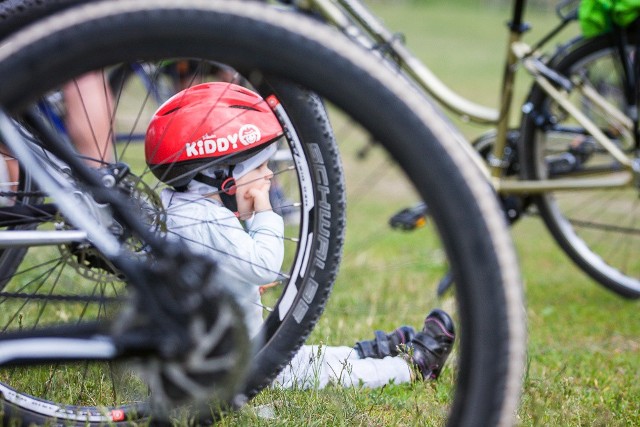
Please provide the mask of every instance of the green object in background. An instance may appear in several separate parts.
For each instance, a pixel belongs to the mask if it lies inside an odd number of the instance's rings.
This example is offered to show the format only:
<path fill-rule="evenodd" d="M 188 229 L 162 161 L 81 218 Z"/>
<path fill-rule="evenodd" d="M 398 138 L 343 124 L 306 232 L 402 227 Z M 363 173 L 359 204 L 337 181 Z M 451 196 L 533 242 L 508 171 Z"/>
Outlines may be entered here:
<path fill-rule="evenodd" d="M 582 30 L 585 37 L 593 37 L 610 31 L 613 24 L 622 27 L 626 27 L 640 16 L 640 0 L 582 0 L 579 7 L 578 14 Z"/>

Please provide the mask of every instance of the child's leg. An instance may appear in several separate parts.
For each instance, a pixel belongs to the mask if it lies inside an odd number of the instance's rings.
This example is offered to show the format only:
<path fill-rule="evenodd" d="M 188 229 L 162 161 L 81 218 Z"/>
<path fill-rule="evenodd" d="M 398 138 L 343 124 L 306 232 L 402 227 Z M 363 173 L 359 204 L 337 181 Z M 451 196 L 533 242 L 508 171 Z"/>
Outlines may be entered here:
<path fill-rule="evenodd" d="M 408 364 L 400 357 L 387 357 L 382 359 L 368 358 L 360 359 L 353 348 L 347 347 L 310 346 L 304 345 L 275 380 L 273 384 L 286 388 L 323 388 L 331 383 L 347 387 L 362 385 L 369 388 L 380 387 L 390 382 L 399 383 L 411 381 L 411 373 Z"/>

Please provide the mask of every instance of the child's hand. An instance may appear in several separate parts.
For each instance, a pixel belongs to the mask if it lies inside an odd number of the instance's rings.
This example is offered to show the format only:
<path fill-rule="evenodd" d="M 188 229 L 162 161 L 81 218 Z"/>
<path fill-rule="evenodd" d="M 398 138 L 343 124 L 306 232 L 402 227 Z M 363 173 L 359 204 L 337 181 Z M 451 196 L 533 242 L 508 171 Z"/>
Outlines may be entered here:
<path fill-rule="evenodd" d="M 244 197 L 250 201 L 253 206 L 253 210 L 257 212 L 267 211 L 272 209 L 269 196 L 269 191 L 271 183 L 270 178 L 264 178 L 263 180 L 259 180 L 245 193 Z"/>
<path fill-rule="evenodd" d="M 236 180 L 236 199 L 238 206 L 238 210 L 240 219 L 247 219 L 255 212 L 259 212 L 273 210 L 269 198 L 269 191 L 271 184 L 271 180 L 273 177 L 273 172 L 269 169 L 266 160 L 261 166 L 247 173 Z"/>
<path fill-rule="evenodd" d="M 259 285 L 259 289 L 260 295 L 263 295 L 268 289 L 276 286 L 280 284 L 279 280 L 275 282 L 272 282 L 268 284 L 260 286 Z"/>

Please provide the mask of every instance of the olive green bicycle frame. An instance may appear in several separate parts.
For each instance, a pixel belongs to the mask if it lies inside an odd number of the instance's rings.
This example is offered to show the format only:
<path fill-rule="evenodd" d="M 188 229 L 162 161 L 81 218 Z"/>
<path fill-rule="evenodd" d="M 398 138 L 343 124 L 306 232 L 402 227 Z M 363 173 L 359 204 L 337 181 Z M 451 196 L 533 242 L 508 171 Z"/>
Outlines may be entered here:
<path fill-rule="evenodd" d="M 388 30 L 359 0 L 300 0 L 296 7 L 320 13 L 327 22 L 369 47 L 372 41 L 385 47 L 405 74 L 422 89 L 449 110 L 474 123 L 495 126 L 496 139 L 488 162 L 483 161 L 475 152 L 470 144 L 461 144 L 467 152 L 474 151 L 472 157 L 500 194 L 538 194 L 553 191 L 562 191 L 630 186 L 640 171 L 638 163 L 626 154 L 592 121 L 569 101 L 567 92 L 558 88 L 543 72 L 546 67 L 540 59 L 539 51 L 521 41 L 525 29 L 522 20 L 526 0 L 515 0 L 512 20 L 509 26 L 509 40 L 502 82 L 499 108 L 495 109 L 477 104 L 457 94 L 442 82 L 431 70 L 405 47 L 401 39 Z M 507 163 L 503 160 L 509 128 L 515 74 L 520 64 L 534 79 L 537 84 L 571 116 L 607 151 L 620 163 L 621 169 L 611 173 L 594 173 L 589 177 L 536 180 L 516 180 L 503 178 Z M 573 90 L 577 90 L 606 113 L 610 122 L 614 122 L 624 132 L 632 133 L 633 124 L 632 120 L 598 93 L 594 88 L 583 82 L 572 82 Z M 546 37 L 545 41 L 558 32 L 566 22 Z"/>

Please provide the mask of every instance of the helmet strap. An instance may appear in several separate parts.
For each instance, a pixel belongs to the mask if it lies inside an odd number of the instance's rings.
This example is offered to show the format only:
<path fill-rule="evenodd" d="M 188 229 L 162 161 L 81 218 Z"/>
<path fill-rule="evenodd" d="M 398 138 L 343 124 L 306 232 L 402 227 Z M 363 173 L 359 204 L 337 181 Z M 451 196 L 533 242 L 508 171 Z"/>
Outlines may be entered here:
<path fill-rule="evenodd" d="M 220 177 L 216 176 L 215 178 L 201 173 L 198 173 L 193 179 L 208 185 L 219 189 L 218 195 L 225 207 L 235 213 L 237 213 L 237 202 L 235 196 L 236 190 L 235 179 L 231 176 L 227 176 L 223 173 Z"/>
<path fill-rule="evenodd" d="M 235 195 L 237 187 L 236 186 L 235 179 L 232 177 L 227 177 L 222 183 L 220 189 L 222 192 L 231 195 Z"/>
<path fill-rule="evenodd" d="M 225 207 L 235 213 L 238 211 L 237 202 L 235 195 L 231 195 L 227 193 L 223 192 L 222 191 L 219 195 Z"/>

